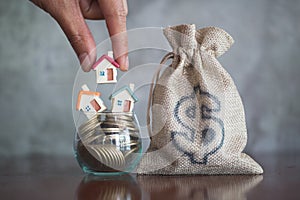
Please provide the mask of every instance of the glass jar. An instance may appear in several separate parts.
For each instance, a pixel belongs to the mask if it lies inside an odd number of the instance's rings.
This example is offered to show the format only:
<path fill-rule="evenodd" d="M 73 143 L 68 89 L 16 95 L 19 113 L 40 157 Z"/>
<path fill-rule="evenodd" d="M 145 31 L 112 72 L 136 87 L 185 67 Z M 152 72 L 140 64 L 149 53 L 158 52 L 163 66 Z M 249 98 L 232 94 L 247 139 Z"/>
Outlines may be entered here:
<path fill-rule="evenodd" d="M 105 112 L 101 113 L 98 113 L 82 124 L 78 129 L 75 135 L 74 148 L 75 156 L 82 170 L 86 173 L 97 175 L 116 175 L 133 171 L 137 165 L 142 155 L 142 144 L 140 136 L 140 128 L 136 117 L 134 113 L 126 113 Z"/>

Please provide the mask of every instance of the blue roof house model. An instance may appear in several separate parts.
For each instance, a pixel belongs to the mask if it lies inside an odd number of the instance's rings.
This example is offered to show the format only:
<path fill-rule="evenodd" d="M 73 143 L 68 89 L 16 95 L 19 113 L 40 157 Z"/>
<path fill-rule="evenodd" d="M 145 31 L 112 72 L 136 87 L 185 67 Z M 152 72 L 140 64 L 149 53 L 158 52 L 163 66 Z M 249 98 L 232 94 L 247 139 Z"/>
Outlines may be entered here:
<path fill-rule="evenodd" d="M 132 111 L 134 107 L 134 103 L 138 101 L 138 99 L 134 93 L 134 84 L 130 84 L 129 86 L 125 86 L 120 89 L 112 94 L 110 98 L 112 102 L 112 112 L 132 112 Z"/>

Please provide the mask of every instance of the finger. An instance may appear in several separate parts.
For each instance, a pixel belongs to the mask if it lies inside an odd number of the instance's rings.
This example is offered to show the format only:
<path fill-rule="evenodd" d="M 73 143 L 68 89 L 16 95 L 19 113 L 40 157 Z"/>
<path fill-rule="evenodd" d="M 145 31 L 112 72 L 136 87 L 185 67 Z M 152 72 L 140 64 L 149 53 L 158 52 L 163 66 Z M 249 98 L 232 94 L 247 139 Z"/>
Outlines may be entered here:
<path fill-rule="evenodd" d="M 126 0 L 98 0 L 99 6 L 106 21 L 107 26 L 110 36 L 111 36 L 112 46 L 114 52 L 114 56 L 117 61 L 120 65 L 120 69 L 124 71 L 128 69 L 128 42 L 126 30 L 126 17 L 128 12 Z"/>
<path fill-rule="evenodd" d="M 44 6 L 43 1 L 35 0 L 30 0 L 31 2 L 43 10 L 47 12 L 46 8 L 45 10 L 45 4 Z"/>
<path fill-rule="evenodd" d="M 81 9 L 81 11 L 85 19 L 90 19 L 95 20 L 104 19 L 104 17 L 100 9 L 98 2 L 94 0 L 80 0 L 79 4 Z"/>
<path fill-rule="evenodd" d="M 52 12 L 51 14 L 56 20 L 59 24 L 66 35 L 78 57 L 82 68 L 85 72 L 89 71 L 96 60 L 95 41 L 82 15 L 78 1 L 70 0 L 61 1 L 65 3 L 56 9 L 60 12 Z"/>

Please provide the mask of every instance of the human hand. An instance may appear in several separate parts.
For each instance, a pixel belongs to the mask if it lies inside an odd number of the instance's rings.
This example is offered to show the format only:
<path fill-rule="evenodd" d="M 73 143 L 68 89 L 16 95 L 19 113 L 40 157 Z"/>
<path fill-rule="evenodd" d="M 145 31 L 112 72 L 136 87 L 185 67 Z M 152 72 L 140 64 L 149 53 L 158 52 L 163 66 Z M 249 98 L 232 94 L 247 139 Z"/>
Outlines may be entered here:
<path fill-rule="evenodd" d="M 95 41 L 84 19 L 105 19 L 110 37 L 120 33 L 117 37 L 112 37 L 112 46 L 115 58 L 120 65 L 120 69 L 124 71 L 128 69 L 128 54 L 127 56 L 128 49 L 126 29 L 126 17 L 128 12 L 126 0 L 30 0 L 36 5 L 51 15 L 58 23 L 66 35 L 73 48 L 77 55 L 83 70 L 87 72 L 89 71 L 96 60 Z"/>

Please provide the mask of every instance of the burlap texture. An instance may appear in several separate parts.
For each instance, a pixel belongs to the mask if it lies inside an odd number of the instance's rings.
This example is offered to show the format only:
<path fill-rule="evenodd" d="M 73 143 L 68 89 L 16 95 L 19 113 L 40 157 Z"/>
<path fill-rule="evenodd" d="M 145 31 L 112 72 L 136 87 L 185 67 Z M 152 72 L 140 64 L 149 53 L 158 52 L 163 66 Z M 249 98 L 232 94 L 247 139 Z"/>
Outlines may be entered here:
<path fill-rule="evenodd" d="M 173 49 L 173 62 L 160 76 L 154 88 L 151 108 L 152 116 L 151 143 L 147 153 L 143 157 L 137 170 L 138 174 L 160 174 L 164 175 L 181 174 L 260 174 L 264 171 L 255 161 L 246 154 L 242 153 L 247 141 L 247 134 L 243 104 L 236 87 L 230 76 L 217 60 L 216 58 L 226 52 L 233 43 L 232 37 L 221 28 L 211 27 L 196 30 L 195 25 L 180 25 L 164 29 L 164 33 Z"/>

